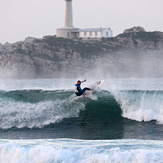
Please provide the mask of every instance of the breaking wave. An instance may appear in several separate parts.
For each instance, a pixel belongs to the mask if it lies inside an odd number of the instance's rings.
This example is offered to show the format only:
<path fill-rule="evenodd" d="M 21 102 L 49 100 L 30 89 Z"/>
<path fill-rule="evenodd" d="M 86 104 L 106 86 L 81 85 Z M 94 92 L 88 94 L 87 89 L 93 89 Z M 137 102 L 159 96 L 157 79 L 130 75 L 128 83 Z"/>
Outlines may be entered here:
<path fill-rule="evenodd" d="M 54 162 L 55 163 L 60 162 L 65 163 L 69 162 L 74 163 L 104 163 L 108 162 L 115 163 L 119 162 L 124 163 L 134 163 L 138 162 L 149 163 L 162 163 L 163 157 L 163 145 L 162 141 L 126 140 L 114 140 L 86 141 L 69 139 L 47 140 L 49 139 L 45 140 L 0 140 L 0 162 L 15 163 L 21 163 L 21 162 L 25 163 L 29 162 L 38 163 L 50 163 Z"/>
<path fill-rule="evenodd" d="M 0 109 L 1 107 L 0 116 L 0 128 L 5 129 L 11 128 L 14 127 L 21 128 L 26 127 L 30 128 L 39 127 L 39 128 L 52 123 L 57 123 L 61 121 L 61 120 L 65 118 L 76 117 L 79 115 L 80 110 L 84 109 L 85 107 L 84 103 L 79 102 L 75 100 L 74 96 L 70 95 L 70 97 L 65 96 L 67 97 L 66 98 L 62 97 L 62 93 L 65 97 L 64 92 L 48 92 L 40 91 L 36 90 L 38 91 L 23 91 L 1 92 L 0 94 L 1 98 L 0 99 Z M 57 96 L 61 96 L 60 100 Z"/>
<path fill-rule="evenodd" d="M 29 128 L 40 128 L 50 124 L 60 123 L 62 120 L 66 119 L 80 116 L 80 112 L 84 110 L 86 113 L 84 114 L 89 114 L 89 110 L 93 110 L 95 114 L 99 112 L 99 110 L 102 112 L 106 111 L 111 114 L 116 114 L 116 118 L 124 117 L 133 120 L 140 121 L 148 121 L 155 120 L 159 123 L 163 123 L 163 91 L 147 91 L 143 90 L 139 91 L 138 90 L 116 91 L 102 91 L 96 94 L 96 98 L 81 98 L 77 98 L 72 91 L 54 91 L 32 90 L 20 90 L 16 91 L 0 91 L 0 129 L 7 129 L 15 127 L 20 128 L 26 127 Z"/>

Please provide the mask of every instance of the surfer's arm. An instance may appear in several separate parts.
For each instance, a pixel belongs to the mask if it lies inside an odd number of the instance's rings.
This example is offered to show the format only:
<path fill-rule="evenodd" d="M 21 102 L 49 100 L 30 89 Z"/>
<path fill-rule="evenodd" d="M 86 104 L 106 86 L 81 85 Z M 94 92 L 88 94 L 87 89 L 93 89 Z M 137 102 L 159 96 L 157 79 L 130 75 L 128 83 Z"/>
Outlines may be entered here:
<path fill-rule="evenodd" d="M 81 83 L 86 82 L 86 78 L 83 82 L 82 80 Z"/>

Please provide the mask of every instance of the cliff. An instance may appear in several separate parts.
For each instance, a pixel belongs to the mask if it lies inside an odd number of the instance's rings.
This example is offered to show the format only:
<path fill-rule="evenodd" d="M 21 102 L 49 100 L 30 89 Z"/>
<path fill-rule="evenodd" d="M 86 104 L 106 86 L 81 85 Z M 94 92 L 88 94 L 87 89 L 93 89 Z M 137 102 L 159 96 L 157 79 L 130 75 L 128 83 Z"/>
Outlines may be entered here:
<path fill-rule="evenodd" d="M 84 40 L 80 39 L 76 40 L 72 40 L 60 38 L 56 38 L 55 36 L 46 36 L 41 39 L 32 38 L 28 38 L 24 41 L 18 42 L 11 44 L 7 43 L 3 45 L 0 43 L 0 77 L 3 78 L 42 78 L 65 77 L 76 77 L 82 75 L 89 75 L 96 72 L 97 68 L 101 70 L 100 74 L 106 75 L 116 77 L 126 77 L 131 76 L 135 77 L 140 76 L 141 78 L 144 74 L 142 70 L 145 65 L 149 66 L 150 65 L 144 62 L 147 60 L 153 66 L 149 69 L 154 69 L 156 70 L 150 74 L 147 70 L 145 77 L 152 76 L 156 77 L 160 77 L 160 73 L 156 75 L 155 71 L 160 70 L 163 70 L 162 64 L 160 64 L 158 68 L 158 63 L 163 55 L 162 56 L 163 42 L 163 32 L 147 32 L 142 28 L 134 27 L 115 37 L 106 39 L 98 40 Z M 132 71 L 128 71 L 128 69 L 132 69 Z M 139 68 L 136 67 L 139 63 Z M 142 60 L 144 61 L 142 64 Z M 144 56 L 146 59 L 145 61 Z"/>

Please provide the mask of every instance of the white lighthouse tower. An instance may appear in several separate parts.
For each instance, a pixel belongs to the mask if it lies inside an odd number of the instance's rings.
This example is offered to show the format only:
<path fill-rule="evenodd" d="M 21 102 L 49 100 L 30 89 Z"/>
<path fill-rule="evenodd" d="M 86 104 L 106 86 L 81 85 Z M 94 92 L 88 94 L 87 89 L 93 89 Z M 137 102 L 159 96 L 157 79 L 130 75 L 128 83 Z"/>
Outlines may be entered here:
<path fill-rule="evenodd" d="M 80 29 L 74 27 L 73 24 L 73 17 L 72 4 L 72 0 L 65 0 L 66 4 L 65 15 L 65 26 L 62 28 L 57 29 L 57 35 L 55 36 L 60 37 L 73 39 L 71 38 L 77 38 L 78 32 L 76 32 Z"/>
<path fill-rule="evenodd" d="M 73 17 L 72 4 L 72 0 L 65 0 L 66 2 L 65 18 L 65 27 L 73 27 Z"/>

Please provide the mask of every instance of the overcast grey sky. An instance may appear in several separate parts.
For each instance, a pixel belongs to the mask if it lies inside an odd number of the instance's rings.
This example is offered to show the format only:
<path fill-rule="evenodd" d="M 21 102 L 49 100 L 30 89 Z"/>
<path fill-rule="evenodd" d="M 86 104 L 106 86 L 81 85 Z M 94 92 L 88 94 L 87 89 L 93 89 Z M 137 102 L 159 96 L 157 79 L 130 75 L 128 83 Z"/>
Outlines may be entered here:
<path fill-rule="evenodd" d="M 113 31 L 114 36 L 124 31 L 124 29 L 130 28 L 134 26 L 140 26 L 144 27 L 148 31 L 163 31 L 163 0 L 73 0 L 74 26 L 79 28 L 96 27 L 111 27 Z M 29 36 L 36 37 L 40 38 L 46 35 L 52 35 L 56 34 L 56 28 L 63 27 L 64 23 L 65 1 L 63 0 L 0 0 L 0 43 L 10 42 L 14 42 L 22 40 Z"/>

